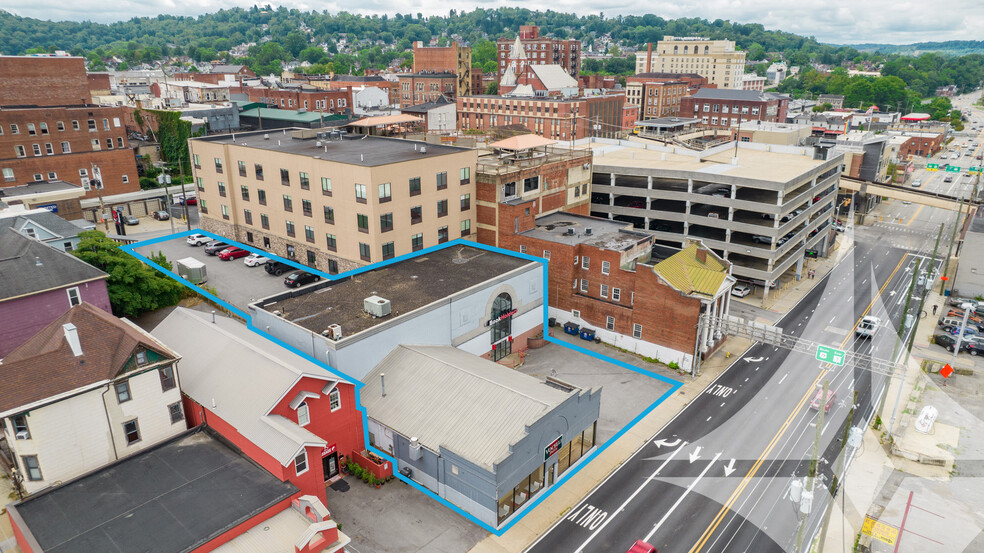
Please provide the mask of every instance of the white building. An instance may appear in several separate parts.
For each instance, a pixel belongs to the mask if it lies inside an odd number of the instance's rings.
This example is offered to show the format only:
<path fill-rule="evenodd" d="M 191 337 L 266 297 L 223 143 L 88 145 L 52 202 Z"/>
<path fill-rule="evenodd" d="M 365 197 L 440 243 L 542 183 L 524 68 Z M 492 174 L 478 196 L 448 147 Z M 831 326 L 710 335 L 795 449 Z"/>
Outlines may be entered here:
<path fill-rule="evenodd" d="M 74 307 L 9 354 L 0 365 L 0 418 L 3 424 L 3 437 L 11 453 L 26 493 L 32 493 L 73 478 L 154 445 L 186 430 L 175 364 L 179 357 L 176 353 L 125 319 L 118 319 L 86 302 Z"/>

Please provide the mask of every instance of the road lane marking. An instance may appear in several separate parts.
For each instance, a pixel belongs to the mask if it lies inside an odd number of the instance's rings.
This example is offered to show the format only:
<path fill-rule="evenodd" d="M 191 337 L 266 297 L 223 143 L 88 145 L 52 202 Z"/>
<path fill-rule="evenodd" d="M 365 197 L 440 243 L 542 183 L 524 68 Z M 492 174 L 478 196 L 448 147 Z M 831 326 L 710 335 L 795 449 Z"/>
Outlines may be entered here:
<path fill-rule="evenodd" d="M 648 543 L 652 537 L 684 499 L 690 493 L 700 480 L 704 477 L 711 467 L 715 464 L 722 453 L 717 453 L 700 474 L 690 485 L 659 521 L 653 528 L 642 540 Z"/>
<path fill-rule="evenodd" d="M 778 384 L 782 384 L 782 383 L 786 378 L 788 375 L 788 373 L 785 373 L 781 379 Z"/>
<path fill-rule="evenodd" d="M 645 481 L 621 504 L 618 509 L 612 512 L 604 521 L 577 549 L 575 553 L 581 553 L 586 545 L 592 541 L 612 520 L 622 512 L 631 500 L 635 498 L 649 482 L 653 480 L 660 472 L 676 455 L 680 451 L 689 443 L 684 441 L 681 446 L 673 451 L 670 455 Z"/>

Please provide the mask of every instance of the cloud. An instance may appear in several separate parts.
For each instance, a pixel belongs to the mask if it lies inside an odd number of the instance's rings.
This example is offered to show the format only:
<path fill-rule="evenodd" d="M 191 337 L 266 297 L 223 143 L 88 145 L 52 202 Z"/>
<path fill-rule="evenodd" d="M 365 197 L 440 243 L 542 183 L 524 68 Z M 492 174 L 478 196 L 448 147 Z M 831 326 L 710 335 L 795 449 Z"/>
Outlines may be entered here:
<path fill-rule="evenodd" d="M 952 16 L 927 13 L 924 2 L 884 0 L 811 0 L 801 1 L 779 0 L 683 0 L 655 3 L 650 0 L 621 0 L 614 4 L 603 0 L 554 0 L 549 6 L 553 11 L 592 14 L 603 12 L 607 16 L 654 13 L 664 18 L 698 17 L 710 20 L 721 19 L 744 23 L 759 23 L 769 29 L 816 37 L 819 41 L 840 44 L 873 42 L 899 44 L 927 41 L 978 40 L 984 23 L 978 0 L 954 0 L 948 3 L 946 12 Z M 129 0 L 107 2 L 94 0 L 39 0 L 12 4 L 12 0 L 0 0 L 0 8 L 22 16 L 50 20 L 89 20 L 106 23 L 142 16 L 154 17 L 160 14 L 191 16 L 237 6 L 246 8 L 256 4 L 265 4 L 262 0 Z M 341 10 L 365 14 L 420 12 L 426 15 L 445 14 L 451 9 L 471 11 L 477 7 L 490 8 L 502 6 L 543 9 L 544 5 L 526 0 L 450 0 L 438 3 L 419 0 L 375 0 L 368 2 L 346 2 L 339 0 L 321 2 L 288 0 L 282 5 L 302 10 L 327 10 L 333 14 Z"/>

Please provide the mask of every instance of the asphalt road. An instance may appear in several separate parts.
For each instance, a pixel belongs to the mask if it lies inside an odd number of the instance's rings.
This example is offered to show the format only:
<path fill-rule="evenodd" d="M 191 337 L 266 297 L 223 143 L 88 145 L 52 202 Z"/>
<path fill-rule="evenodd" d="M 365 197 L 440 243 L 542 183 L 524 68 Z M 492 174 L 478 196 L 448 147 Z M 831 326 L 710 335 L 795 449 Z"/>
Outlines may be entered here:
<path fill-rule="evenodd" d="M 821 429 L 821 473 L 829 486 L 854 391 L 859 392 L 855 423 L 870 417 L 887 380 L 862 368 L 825 367 L 808 355 L 759 344 L 750 349 L 653 438 L 534 544 L 528 552 L 591 552 L 620 553 L 642 538 L 664 552 L 752 551 L 765 553 L 793 550 L 799 522 L 794 505 L 787 497 L 792 478 L 805 476 L 820 414 L 807 406 L 818 385 L 825 379 L 838 398 L 835 405 L 826 416 Z M 888 321 L 899 322 L 916 257 L 891 245 L 891 231 L 863 230 L 866 235 L 834 271 L 777 323 L 787 334 L 888 359 L 894 352 L 897 328 Z M 855 339 L 854 327 L 865 313 L 877 316 L 887 323 L 870 339 Z M 806 544 L 815 531 L 830 494 L 821 487 L 806 528 Z M 927 239 L 917 240 L 923 249 Z"/>

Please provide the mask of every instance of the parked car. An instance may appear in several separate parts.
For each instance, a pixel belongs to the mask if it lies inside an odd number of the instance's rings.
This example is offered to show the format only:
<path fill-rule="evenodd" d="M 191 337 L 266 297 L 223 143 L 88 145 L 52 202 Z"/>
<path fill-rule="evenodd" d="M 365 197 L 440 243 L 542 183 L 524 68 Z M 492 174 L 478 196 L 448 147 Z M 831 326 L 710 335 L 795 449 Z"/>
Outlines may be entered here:
<path fill-rule="evenodd" d="M 132 226 L 139 224 L 139 219 L 132 215 L 123 215 L 121 219 L 124 225 Z"/>
<path fill-rule="evenodd" d="M 844 225 L 838 222 L 833 223 L 833 228 L 838 232 L 843 232 L 846 230 Z"/>
<path fill-rule="evenodd" d="M 244 264 L 249 267 L 253 267 L 265 264 L 271 260 L 263 254 L 257 253 L 251 253 L 244 259 Z"/>
<path fill-rule="evenodd" d="M 167 211 L 159 210 L 160 211 L 155 211 L 151 214 L 153 219 L 161 221 L 165 221 L 170 219 L 170 215 Z"/>
<path fill-rule="evenodd" d="M 759 243 L 771 245 L 772 241 L 772 237 L 761 235 L 753 235 L 751 240 L 755 243 Z"/>
<path fill-rule="evenodd" d="M 191 197 L 183 200 L 181 203 L 185 205 L 197 205 L 197 197 Z"/>
<path fill-rule="evenodd" d="M 978 300 L 962 297 L 956 297 L 950 296 L 949 304 L 954 306 L 961 307 L 965 304 L 969 303 L 976 308 L 981 302 L 976 301 Z"/>
<path fill-rule="evenodd" d="M 738 283 L 732 288 L 731 295 L 739 297 L 746 297 L 752 293 L 752 285 L 742 283 Z"/>
<path fill-rule="evenodd" d="M 956 345 L 956 337 L 949 334 L 936 334 L 934 337 L 934 342 L 948 351 L 952 353 Z M 960 352 L 968 351 L 968 341 L 962 341 L 961 343 Z"/>
<path fill-rule="evenodd" d="M 187 237 L 186 243 L 192 246 L 200 246 L 209 242 L 212 241 L 212 238 L 203 234 L 192 234 Z"/>
<path fill-rule="evenodd" d="M 911 184 L 912 187 L 919 187 L 923 184 L 922 183 L 921 179 L 915 179 Z"/>
<path fill-rule="evenodd" d="M 294 270 L 295 268 L 293 266 L 286 263 L 271 260 L 266 263 L 265 268 L 267 273 L 272 275 L 279 276 L 285 272 Z"/>
<path fill-rule="evenodd" d="M 826 402 L 823 398 L 823 388 L 818 388 L 815 393 L 815 394 L 810 403 L 810 408 L 818 411 L 823 404 L 825 413 L 829 411 L 836 401 L 836 394 L 833 390 L 827 389 Z"/>
<path fill-rule="evenodd" d="M 231 247 L 231 244 L 226 243 L 221 241 L 213 241 L 206 244 L 204 250 L 206 254 L 211 255 L 216 255 L 223 250 Z"/>
<path fill-rule="evenodd" d="M 221 260 L 226 261 L 247 256 L 250 255 L 250 252 L 241 248 L 235 247 L 230 247 L 219 252 L 218 256 Z"/>
<path fill-rule="evenodd" d="M 873 316 L 865 316 L 861 321 L 856 329 L 856 336 L 863 338 L 872 338 L 877 329 L 880 324 L 880 319 Z"/>
<path fill-rule="evenodd" d="M 966 345 L 966 349 L 972 356 L 984 356 L 984 337 L 980 336 L 973 336 L 967 338 L 964 342 Z"/>
<path fill-rule="evenodd" d="M 651 230 L 665 232 L 670 232 L 671 228 L 669 224 L 663 223 L 656 223 L 651 225 Z"/>
<path fill-rule="evenodd" d="M 300 286 L 319 281 L 320 277 L 317 275 L 304 271 L 297 271 L 288 275 L 284 280 L 284 284 L 289 287 L 296 288 Z"/>

